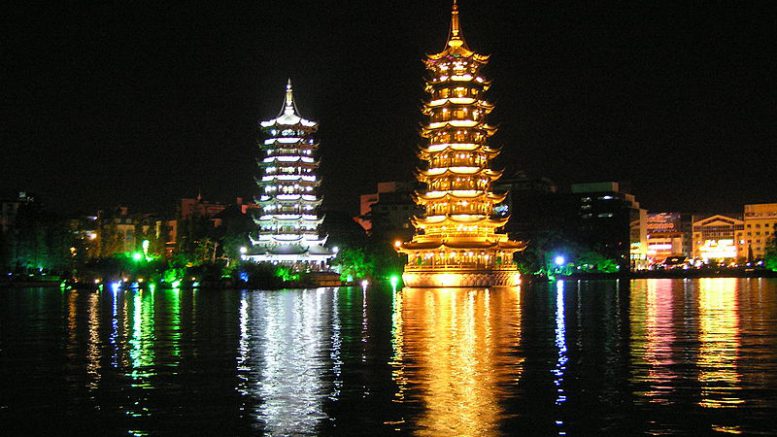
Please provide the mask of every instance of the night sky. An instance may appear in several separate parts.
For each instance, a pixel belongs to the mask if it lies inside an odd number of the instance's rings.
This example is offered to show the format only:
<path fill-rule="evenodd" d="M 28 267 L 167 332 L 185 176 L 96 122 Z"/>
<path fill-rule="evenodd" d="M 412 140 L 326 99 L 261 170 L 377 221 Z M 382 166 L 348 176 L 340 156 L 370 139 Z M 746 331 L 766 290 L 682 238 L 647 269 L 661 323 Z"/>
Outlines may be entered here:
<path fill-rule="evenodd" d="M 275 117 L 281 107 L 286 79 L 292 77 L 298 106 L 305 117 L 319 121 L 325 208 L 357 211 L 359 194 L 374 190 L 377 181 L 409 179 L 415 166 L 424 72 L 421 56 L 441 50 L 449 27 L 449 0 L 316 2 L 287 0 L 238 3 L 90 2 L 22 2 L 6 10 L 2 41 L 2 100 L 0 194 L 21 190 L 36 192 L 48 206 L 68 214 L 127 203 L 134 210 L 172 212 L 175 200 L 202 192 L 207 199 L 226 201 L 255 194 L 257 121 Z M 461 0 L 462 31 L 471 48 L 493 56 L 485 75 L 494 81 L 488 97 L 497 105 L 489 120 L 501 128 L 491 144 L 505 147 L 497 165 L 509 174 L 519 169 L 554 179 L 559 184 L 608 180 L 628 181 L 642 206 L 652 211 L 741 211 L 742 203 L 777 200 L 777 6 L 772 2 L 619 2 L 573 5 L 569 2 L 527 2 L 484 0 Z"/>

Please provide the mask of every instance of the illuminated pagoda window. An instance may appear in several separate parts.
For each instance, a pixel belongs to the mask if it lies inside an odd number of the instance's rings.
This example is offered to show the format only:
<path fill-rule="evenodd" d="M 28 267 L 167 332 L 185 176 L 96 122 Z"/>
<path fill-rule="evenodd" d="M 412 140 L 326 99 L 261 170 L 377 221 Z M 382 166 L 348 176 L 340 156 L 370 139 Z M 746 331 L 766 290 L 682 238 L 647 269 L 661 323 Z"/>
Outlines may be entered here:
<path fill-rule="evenodd" d="M 429 75 L 425 87 L 428 97 L 421 112 L 429 119 L 420 132 L 424 142 L 417 153 L 422 165 L 417 171 L 417 179 L 424 188 L 415 192 L 415 201 L 426 213 L 411 220 L 417 232 L 411 241 L 397 244 L 397 250 L 409 257 L 403 276 L 405 285 L 411 287 L 510 286 L 519 284 L 520 277 L 513 262 L 513 254 L 524 249 L 522 242 L 510 241 L 506 234 L 496 232 L 507 223 L 508 218 L 495 215 L 494 206 L 502 202 L 506 195 L 493 193 L 492 185 L 502 174 L 489 166 L 500 151 L 487 145 L 487 139 L 497 131 L 484 120 L 494 107 L 483 97 L 491 83 L 480 74 L 490 57 L 470 51 L 460 31 L 458 5 L 454 0 L 449 35 L 443 52 L 426 56 L 424 62 Z"/>
<path fill-rule="evenodd" d="M 327 261 L 335 255 L 330 249 L 325 247 L 326 237 L 320 235 L 319 228 L 323 220 L 317 213 L 322 201 L 317 192 L 321 182 L 316 173 L 320 163 L 315 155 L 319 145 L 315 137 L 319 123 L 302 118 L 297 108 L 293 95 L 291 80 L 289 79 L 282 109 L 277 118 L 259 123 L 265 138 L 259 141 L 263 153 L 258 162 L 262 174 L 256 179 L 260 194 L 256 199 L 260 207 L 260 213 L 253 218 L 259 230 L 251 235 L 252 248 L 242 258 L 258 262 L 270 262 L 290 265 L 298 269 L 321 270 L 327 268 Z"/>

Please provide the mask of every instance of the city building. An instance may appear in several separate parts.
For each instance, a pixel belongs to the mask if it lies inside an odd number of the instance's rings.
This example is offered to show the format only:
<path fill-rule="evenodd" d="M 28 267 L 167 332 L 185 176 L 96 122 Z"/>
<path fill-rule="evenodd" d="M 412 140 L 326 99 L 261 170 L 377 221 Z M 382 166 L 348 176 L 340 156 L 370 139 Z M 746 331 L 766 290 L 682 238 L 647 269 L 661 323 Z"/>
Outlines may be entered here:
<path fill-rule="evenodd" d="M 775 231 L 777 231 L 777 203 L 769 203 L 767 204 L 748 204 L 744 206 L 744 233 L 743 237 L 739 242 L 743 248 L 741 252 L 743 253 L 747 260 L 756 260 L 763 259 L 771 239 L 775 238 Z"/>
<path fill-rule="evenodd" d="M 651 264 L 662 264 L 669 258 L 690 258 L 692 254 L 692 237 L 691 230 L 692 220 L 691 215 L 677 212 L 661 212 L 657 213 L 648 213 L 647 218 L 647 254 Z"/>
<path fill-rule="evenodd" d="M 533 241 L 537 235 L 542 232 L 564 228 L 562 221 L 565 215 L 560 213 L 563 208 L 561 204 L 566 199 L 558 194 L 558 186 L 551 180 L 545 177 L 531 177 L 524 171 L 519 171 L 508 177 L 504 177 L 494 183 L 494 191 L 507 194 L 505 201 L 495 206 L 495 215 L 509 219 L 504 229 L 511 239 L 519 241 Z"/>
<path fill-rule="evenodd" d="M 151 245 L 148 253 L 159 254 L 163 253 L 167 235 L 165 227 L 166 221 L 154 214 L 130 214 L 127 206 L 119 206 L 111 210 L 99 210 L 95 222 L 95 235 L 93 239 L 97 256 L 105 258 L 124 253 L 140 250 L 143 241 L 148 240 Z"/>
<path fill-rule="evenodd" d="M 12 229 L 16 223 L 17 216 L 19 212 L 19 208 L 25 205 L 30 205 L 36 203 L 35 196 L 34 196 L 26 192 L 19 192 L 15 197 L 6 199 L 0 199 L 0 230 L 4 233 Z"/>
<path fill-rule="evenodd" d="M 296 106 L 293 95 L 291 80 L 288 81 L 283 107 L 278 116 L 271 120 L 261 122 L 261 128 L 267 138 L 260 142 L 264 155 L 259 162 L 262 169 L 261 177 L 256 181 L 261 193 L 257 199 L 261 212 L 254 218 L 259 230 L 250 236 L 252 247 L 243 255 L 244 259 L 259 262 L 275 262 L 287 264 L 301 270 L 321 270 L 326 268 L 328 260 L 334 256 L 333 251 L 324 246 L 327 237 L 319 235 L 319 227 L 324 219 L 316 213 L 322 201 L 317 192 L 321 182 L 316 173 L 319 163 L 315 155 L 319 145 L 315 137 L 319 123 L 302 118 Z"/>
<path fill-rule="evenodd" d="M 504 227 L 509 218 L 494 216 L 494 206 L 504 201 L 507 194 L 494 194 L 491 186 L 502 174 L 490 168 L 490 163 L 500 152 L 487 144 L 487 139 L 497 131 L 485 122 L 486 116 L 494 107 L 483 96 L 491 84 L 479 73 L 490 57 L 481 55 L 469 49 L 461 33 L 458 6 L 454 1 L 449 34 L 443 52 L 427 56 L 424 62 L 430 78 L 426 83 L 425 90 L 429 96 L 421 111 L 429 118 L 420 135 L 428 141 L 417 153 L 424 166 L 417 171 L 417 179 L 424 187 L 415 192 L 414 201 L 425 211 L 411 220 L 417 231 L 411 240 L 397 245 L 397 250 L 409 257 L 403 273 L 404 285 L 412 287 L 499 286 L 513 286 L 519 283 L 520 276 L 513 262 L 513 254 L 524 249 L 523 243 L 509 240 L 507 233 L 498 233 L 497 229 Z"/>
<path fill-rule="evenodd" d="M 692 252 L 693 258 L 706 262 L 735 262 L 746 257 L 743 245 L 738 243 L 744 239 L 744 223 L 741 216 L 734 214 L 716 214 L 704 216 L 693 216 L 692 235 L 693 241 Z"/>
<path fill-rule="evenodd" d="M 392 181 L 388 182 L 378 182 L 377 187 L 377 193 L 371 193 L 360 196 L 360 215 L 354 218 L 372 237 L 393 241 L 397 239 L 404 240 L 410 239 L 414 233 L 411 224 L 412 217 L 422 212 L 413 201 L 412 195 L 416 184 L 412 182 Z"/>
<path fill-rule="evenodd" d="M 599 182 L 593 183 L 572 184 L 571 189 L 572 195 L 577 202 L 579 219 L 577 230 L 581 242 L 608 258 L 615 259 L 622 268 L 640 269 L 648 267 L 647 254 L 648 249 L 647 234 L 647 211 L 641 208 L 633 195 L 622 190 L 617 182 Z"/>

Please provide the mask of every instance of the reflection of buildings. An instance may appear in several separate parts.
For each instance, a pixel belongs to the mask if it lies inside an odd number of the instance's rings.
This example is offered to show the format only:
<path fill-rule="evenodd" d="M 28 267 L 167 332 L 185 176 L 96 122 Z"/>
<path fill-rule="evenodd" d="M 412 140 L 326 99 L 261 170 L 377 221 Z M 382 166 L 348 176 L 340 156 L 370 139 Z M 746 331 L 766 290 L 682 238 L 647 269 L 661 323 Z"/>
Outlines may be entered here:
<path fill-rule="evenodd" d="M 746 257 L 742 247 L 739 243 L 743 238 L 743 230 L 744 224 L 740 216 L 733 214 L 717 214 L 710 216 L 694 216 L 692 228 L 692 253 L 694 258 L 709 261 L 732 261 Z"/>
<path fill-rule="evenodd" d="M 429 287 L 518 285 L 519 274 L 512 260 L 513 254 L 525 248 L 522 243 L 509 240 L 507 235 L 496 231 L 507 223 L 507 219 L 494 215 L 494 205 L 504 201 L 506 195 L 493 193 L 492 184 L 501 176 L 501 172 L 489 168 L 500 151 L 487 145 L 487 139 L 497 131 L 484 120 L 494 107 L 483 96 L 491 84 L 481 76 L 481 68 L 488 63 L 489 57 L 470 51 L 461 33 L 457 6 L 454 1 L 448 39 L 442 52 L 426 56 L 425 63 L 429 76 L 425 89 L 429 96 L 422 110 L 428 119 L 420 134 L 428 141 L 418 152 L 423 168 L 417 171 L 417 181 L 425 186 L 413 194 L 416 203 L 426 212 L 412 219 L 416 232 L 412 240 L 401 245 L 398 249 L 409 257 L 403 273 L 404 283 L 411 287 L 425 286 Z"/>
<path fill-rule="evenodd" d="M 675 391 L 674 381 L 678 377 L 673 368 L 675 361 L 672 349 L 675 345 L 676 333 L 673 317 L 673 289 L 671 280 L 652 280 L 650 281 L 633 281 L 630 305 L 632 339 L 631 344 L 634 368 L 632 376 L 634 383 L 648 385 L 644 390 L 640 390 L 638 394 L 646 397 L 649 402 L 660 403 L 668 403 L 673 396 L 671 392 Z"/>
<path fill-rule="evenodd" d="M 775 237 L 775 233 L 777 230 L 777 203 L 771 203 L 769 204 L 749 204 L 744 206 L 744 236 L 740 241 L 743 245 L 742 250 L 739 252 L 749 259 L 764 259 L 766 248 L 771 239 Z"/>
<path fill-rule="evenodd" d="M 252 397 L 259 403 L 255 410 L 256 417 L 263 425 L 263 431 L 269 435 L 313 435 L 322 420 L 327 417 L 324 411 L 324 402 L 333 392 L 332 384 L 326 383 L 324 376 L 332 373 L 327 367 L 330 358 L 339 355 L 339 319 L 327 320 L 329 305 L 325 300 L 331 295 L 320 290 L 295 291 L 287 292 L 242 294 L 239 317 L 240 329 L 238 367 L 239 374 L 243 382 L 239 389 L 244 395 Z"/>
<path fill-rule="evenodd" d="M 700 348 L 698 357 L 699 379 L 701 386 L 701 399 L 699 403 L 702 407 L 715 408 L 735 407 L 745 402 L 739 397 L 741 390 L 741 376 L 738 369 L 740 343 L 739 294 L 736 278 L 705 278 L 699 280 L 699 338 Z"/>
<path fill-rule="evenodd" d="M 523 359 L 508 352 L 519 346 L 521 333 L 521 313 L 520 290 L 516 288 L 504 289 L 494 292 L 481 289 L 406 289 L 397 294 L 394 309 L 393 337 L 394 351 L 392 374 L 398 387 L 397 400 L 404 402 L 421 401 L 423 408 L 422 416 L 416 421 L 419 435 L 484 435 L 497 434 L 500 421 L 504 413 L 502 403 L 512 384 L 516 384 L 522 373 Z"/>

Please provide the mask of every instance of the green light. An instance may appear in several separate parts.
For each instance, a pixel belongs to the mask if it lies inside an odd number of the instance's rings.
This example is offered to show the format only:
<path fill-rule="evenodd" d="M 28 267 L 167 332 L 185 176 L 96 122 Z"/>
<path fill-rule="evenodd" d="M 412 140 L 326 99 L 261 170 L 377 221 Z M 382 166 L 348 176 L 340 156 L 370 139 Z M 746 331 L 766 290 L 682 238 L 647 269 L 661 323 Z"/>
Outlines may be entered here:
<path fill-rule="evenodd" d="M 392 275 L 390 278 L 390 283 L 392 287 L 392 288 L 396 288 L 398 284 L 399 280 L 399 277 L 396 275 Z"/>
<path fill-rule="evenodd" d="M 181 281 L 179 280 L 175 280 L 177 281 L 172 282 L 172 284 L 171 284 L 174 289 L 176 289 L 180 287 Z"/>
<path fill-rule="evenodd" d="M 143 254 L 139 252 L 134 252 L 132 255 L 132 259 L 135 261 L 141 261 L 143 258 Z"/>

